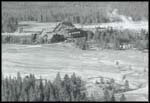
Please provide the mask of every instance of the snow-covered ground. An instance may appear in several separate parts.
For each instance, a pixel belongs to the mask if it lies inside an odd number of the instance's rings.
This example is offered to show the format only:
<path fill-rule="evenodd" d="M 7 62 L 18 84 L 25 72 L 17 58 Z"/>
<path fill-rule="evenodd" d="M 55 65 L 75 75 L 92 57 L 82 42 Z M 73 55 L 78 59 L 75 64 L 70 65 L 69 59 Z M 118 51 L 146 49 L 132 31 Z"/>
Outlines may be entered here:
<path fill-rule="evenodd" d="M 90 30 L 94 31 L 96 27 L 108 28 L 112 27 L 113 29 L 122 30 L 127 29 L 132 30 L 139 31 L 143 29 L 144 30 L 149 31 L 148 28 L 148 21 L 141 21 L 135 22 L 131 21 L 133 22 L 119 22 L 105 23 L 93 24 L 87 25 L 75 24 L 74 23 L 75 27 L 80 28 L 87 30 L 87 29 Z M 43 23 L 31 21 L 30 22 L 28 21 L 23 21 L 19 23 L 19 27 L 17 28 L 23 27 L 23 31 L 25 32 L 21 33 L 17 33 L 19 32 L 17 31 L 14 33 L 2 33 L 2 35 L 30 35 L 36 32 L 39 32 L 43 30 L 43 29 L 47 31 L 48 32 L 52 32 L 53 30 L 59 22 L 55 22 Z M 23 25 L 27 25 L 28 26 L 23 26 Z"/>
<path fill-rule="evenodd" d="M 63 77 L 66 73 L 70 75 L 74 72 L 79 76 L 81 76 L 87 83 L 87 85 L 91 85 L 92 82 L 92 86 L 88 88 L 88 91 L 95 91 L 95 87 L 94 83 L 100 79 L 99 77 L 103 77 L 107 79 L 113 78 L 117 84 L 124 84 L 125 79 L 126 80 L 130 80 L 129 81 L 130 88 L 136 89 L 138 90 L 139 85 L 143 85 L 141 89 L 147 87 L 148 83 L 148 53 L 144 53 L 140 51 L 134 50 L 119 51 L 115 50 L 107 50 L 87 51 L 83 51 L 79 49 L 72 47 L 67 44 L 63 43 L 58 43 L 56 44 L 34 45 L 24 45 L 6 44 L 2 44 L 2 73 L 4 76 L 9 75 L 16 75 L 18 71 L 19 72 L 24 76 L 30 74 L 28 73 L 33 73 L 38 79 L 41 75 L 42 77 L 43 78 L 53 80 L 58 72 L 60 72 L 61 76 Z M 143 89 L 145 90 L 144 95 L 148 95 L 148 90 Z M 120 65 L 116 65 L 116 61 L 118 61 Z M 145 67 L 147 71 L 145 73 L 144 71 Z M 126 77 L 123 79 L 124 75 Z M 131 94 L 130 98 L 133 95 Z"/>

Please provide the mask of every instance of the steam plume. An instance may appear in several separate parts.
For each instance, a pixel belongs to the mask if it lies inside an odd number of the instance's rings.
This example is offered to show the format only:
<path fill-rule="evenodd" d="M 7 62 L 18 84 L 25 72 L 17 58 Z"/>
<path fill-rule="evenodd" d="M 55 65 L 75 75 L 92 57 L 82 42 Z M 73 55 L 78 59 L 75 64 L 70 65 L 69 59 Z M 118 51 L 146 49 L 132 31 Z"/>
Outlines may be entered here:
<path fill-rule="evenodd" d="M 132 21 L 132 17 L 128 17 L 124 15 L 119 14 L 118 9 L 114 9 L 112 12 L 108 11 L 107 14 L 110 20 L 110 21 L 114 22 L 112 21 L 117 21 L 128 22 L 128 23 Z"/>

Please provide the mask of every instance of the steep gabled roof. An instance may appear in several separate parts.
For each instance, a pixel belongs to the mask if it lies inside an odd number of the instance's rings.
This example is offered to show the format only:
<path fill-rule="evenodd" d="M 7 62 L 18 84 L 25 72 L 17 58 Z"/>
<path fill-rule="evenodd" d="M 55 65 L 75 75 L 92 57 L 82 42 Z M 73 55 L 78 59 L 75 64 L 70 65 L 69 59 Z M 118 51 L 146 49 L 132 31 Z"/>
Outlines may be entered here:
<path fill-rule="evenodd" d="M 70 22 L 64 21 L 66 22 L 62 22 L 62 24 L 67 26 L 74 27 L 76 27 Z"/>
<path fill-rule="evenodd" d="M 57 25 L 54 29 L 53 32 L 57 32 L 63 30 L 61 29 L 70 28 L 75 28 L 75 26 L 70 22 L 65 22 L 67 21 L 63 22 L 62 22 Z"/>

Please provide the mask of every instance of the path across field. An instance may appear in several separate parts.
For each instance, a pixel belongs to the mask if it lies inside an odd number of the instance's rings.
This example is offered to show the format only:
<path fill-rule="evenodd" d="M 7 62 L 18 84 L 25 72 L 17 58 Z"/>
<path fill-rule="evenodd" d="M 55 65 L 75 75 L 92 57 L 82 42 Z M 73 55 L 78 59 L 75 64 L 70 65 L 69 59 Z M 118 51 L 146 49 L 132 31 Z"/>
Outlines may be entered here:
<path fill-rule="evenodd" d="M 135 88 L 139 85 L 143 84 L 147 85 L 146 84 L 148 81 L 148 73 L 144 73 L 144 69 L 148 70 L 148 53 L 142 53 L 141 51 L 129 50 L 121 51 L 109 50 L 89 51 L 85 51 L 72 47 L 68 46 L 64 44 L 58 43 L 59 44 L 41 45 L 24 45 L 6 44 L 2 44 L 2 73 L 4 76 L 9 75 L 16 75 L 18 71 L 19 72 L 24 76 L 30 73 L 34 74 L 38 77 L 42 76 L 44 78 L 53 80 L 57 73 L 60 72 L 61 76 L 63 77 L 66 73 L 70 75 L 74 72 L 88 82 L 89 78 L 95 77 L 102 76 L 108 78 L 114 78 L 117 82 L 121 84 L 123 76 L 126 75 L 126 77 L 129 81 L 130 82 L 132 87 Z M 119 61 L 120 70 L 117 65 L 116 65 L 116 61 Z M 133 67 L 130 71 L 129 66 Z M 91 79 L 95 82 L 95 78 Z"/>

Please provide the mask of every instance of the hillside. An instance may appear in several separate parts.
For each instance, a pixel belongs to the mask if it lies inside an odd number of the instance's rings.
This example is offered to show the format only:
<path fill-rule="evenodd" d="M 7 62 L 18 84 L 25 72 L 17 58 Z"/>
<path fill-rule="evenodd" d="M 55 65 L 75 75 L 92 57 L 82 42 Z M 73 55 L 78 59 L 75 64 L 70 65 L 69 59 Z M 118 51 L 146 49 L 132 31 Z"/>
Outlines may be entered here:
<path fill-rule="evenodd" d="M 111 13 L 115 10 L 117 10 L 117 13 L 123 16 L 126 16 L 135 21 L 143 20 L 148 19 L 148 2 L 2 2 L 2 32 L 13 32 L 17 29 L 17 25 L 19 21 L 29 21 L 48 22 L 57 22 L 66 20 L 71 22 L 74 23 L 89 24 L 94 23 L 98 23 L 111 22 L 110 17 L 107 15 Z"/>
<path fill-rule="evenodd" d="M 22 11 L 27 13 L 31 11 L 29 10 L 36 11 L 44 11 L 49 10 L 54 12 L 54 14 L 57 13 L 66 13 L 75 14 L 75 13 L 79 14 L 83 14 L 84 13 L 87 14 L 92 13 L 88 11 L 91 10 L 93 12 L 100 11 L 106 9 L 104 10 L 113 9 L 119 9 L 121 14 L 133 16 L 141 16 L 148 17 L 148 2 L 12 2 L 2 2 L 2 11 L 9 12 L 13 12 L 13 13 L 17 11 Z M 82 12 L 77 10 L 82 10 Z M 7 11 L 8 10 L 10 11 Z M 85 12 L 86 10 L 86 13 Z"/>

